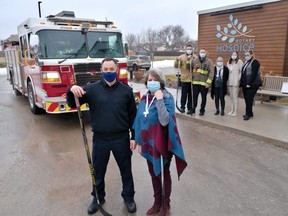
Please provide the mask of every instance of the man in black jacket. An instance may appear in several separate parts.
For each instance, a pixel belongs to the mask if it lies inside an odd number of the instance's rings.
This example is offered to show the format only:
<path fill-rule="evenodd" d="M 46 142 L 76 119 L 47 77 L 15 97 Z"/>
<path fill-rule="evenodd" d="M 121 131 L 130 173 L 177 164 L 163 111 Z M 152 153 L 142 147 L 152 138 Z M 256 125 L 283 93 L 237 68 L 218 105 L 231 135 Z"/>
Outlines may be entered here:
<path fill-rule="evenodd" d="M 112 151 L 121 173 L 123 188 L 121 195 L 129 213 L 136 212 L 136 204 L 134 200 L 134 185 L 131 167 L 131 161 L 132 151 L 137 147 L 134 138 L 134 131 L 132 127 L 137 110 L 132 89 L 127 85 L 116 80 L 117 62 L 115 59 L 107 58 L 102 61 L 102 72 L 103 80 L 98 82 L 92 83 L 82 87 L 74 85 L 67 91 L 67 102 L 70 107 L 76 107 L 74 96 L 78 97 L 80 104 L 88 103 L 90 111 L 91 123 L 93 134 L 92 161 L 97 185 L 97 192 L 100 204 L 105 203 L 105 182 L 104 178 L 111 151 Z M 88 214 L 93 214 L 97 212 L 98 208 L 94 188 L 92 190 L 93 200 L 91 204 L 88 208 Z M 130 136 L 131 131 L 131 140 Z"/>

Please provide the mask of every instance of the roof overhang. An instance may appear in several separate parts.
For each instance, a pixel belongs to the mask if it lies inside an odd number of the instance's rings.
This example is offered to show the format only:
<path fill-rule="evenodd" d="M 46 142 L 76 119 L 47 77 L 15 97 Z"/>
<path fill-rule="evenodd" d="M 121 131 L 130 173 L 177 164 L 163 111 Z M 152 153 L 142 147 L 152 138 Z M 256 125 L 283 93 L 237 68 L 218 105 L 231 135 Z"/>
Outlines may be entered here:
<path fill-rule="evenodd" d="M 215 8 L 206 10 L 202 10 L 197 12 L 198 15 L 210 13 L 213 15 L 216 15 L 230 13 L 235 12 L 244 11 L 262 8 L 264 3 L 265 4 L 283 1 L 281 0 L 252 0 L 254 1 L 242 3 L 231 5 L 220 7 Z"/>

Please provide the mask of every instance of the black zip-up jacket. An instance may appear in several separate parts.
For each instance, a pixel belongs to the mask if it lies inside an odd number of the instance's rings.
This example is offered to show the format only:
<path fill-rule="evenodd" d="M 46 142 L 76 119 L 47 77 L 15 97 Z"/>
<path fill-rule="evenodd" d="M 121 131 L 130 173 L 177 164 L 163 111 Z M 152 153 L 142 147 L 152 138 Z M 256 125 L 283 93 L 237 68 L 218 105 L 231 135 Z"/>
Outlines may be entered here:
<path fill-rule="evenodd" d="M 259 88 L 260 85 L 261 87 L 260 70 L 259 72 L 260 64 L 258 60 L 253 58 L 253 59 L 250 60 L 245 62 L 243 65 L 242 69 L 242 73 L 240 83 L 240 87 L 246 88 L 247 84 L 248 86 L 249 84 L 250 88 Z"/>
<path fill-rule="evenodd" d="M 92 131 L 94 132 L 94 136 L 98 138 L 111 140 L 116 139 L 122 137 L 129 136 L 129 129 L 131 132 L 131 139 L 134 140 L 134 131 L 132 128 L 137 109 L 132 89 L 127 85 L 118 81 L 110 87 L 103 80 L 93 83 L 89 84 L 83 87 L 83 88 L 86 93 L 79 100 L 80 104 L 88 103 L 90 111 L 91 123 Z M 75 108 L 76 106 L 74 96 L 70 89 L 67 92 L 66 98 L 67 102 L 70 107 Z"/>
<path fill-rule="evenodd" d="M 226 95 L 227 93 L 227 83 L 229 76 L 229 70 L 227 66 L 223 65 L 223 75 L 222 79 L 223 83 L 223 94 Z M 212 83 L 211 88 L 211 97 L 214 97 L 215 95 L 215 84 L 217 72 L 217 66 L 214 66 L 214 74 Z"/>

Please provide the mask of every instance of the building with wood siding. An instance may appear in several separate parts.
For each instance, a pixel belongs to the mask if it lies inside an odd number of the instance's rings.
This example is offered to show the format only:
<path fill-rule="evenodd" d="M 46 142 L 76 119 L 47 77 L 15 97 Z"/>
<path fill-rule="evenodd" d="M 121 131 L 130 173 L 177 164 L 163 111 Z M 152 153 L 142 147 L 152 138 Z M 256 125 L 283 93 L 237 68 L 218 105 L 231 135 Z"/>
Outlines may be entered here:
<path fill-rule="evenodd" d="M 198 47 L 206 49 L 210 58 L 215 62 L 218 56 L 222 56 L 227 62 L 233 51 L 238 51 L 243 61 L 244 57 L 244 51 L 250 49 L 254 50 L 255 56 L 261 63 L 263 73 L 284 76 L 288 76 L 288 0 L 257 0 L 255 1 L 207 10 L 199 11 L 198 36 Z"/>

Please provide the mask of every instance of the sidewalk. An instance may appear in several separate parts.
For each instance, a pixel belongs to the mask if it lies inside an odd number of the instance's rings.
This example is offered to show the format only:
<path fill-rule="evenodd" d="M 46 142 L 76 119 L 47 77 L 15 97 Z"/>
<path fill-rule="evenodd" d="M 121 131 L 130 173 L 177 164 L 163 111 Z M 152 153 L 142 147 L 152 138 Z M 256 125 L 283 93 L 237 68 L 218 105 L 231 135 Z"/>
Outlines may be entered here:
<path fill-rule="evenodd" d="M 239 98 L 239 115 L 236 117 L 231 117 L 226 114 L 230 111 L 230 101 L 229 97 L 226 97 L 226 105 L 225 116 L 214 116 L 215 108 L 214 101 L 211 99 L 209 93 L 207 96 L 207 102 L 205 114 L 204 116 L 199 116 L 199 107 L 197 107 L 196 112 L 193 116 L 185 114 L 181 114 L 176 108 L 176 117 L 184 119 L 198 122 L 215 127 L 225 129 L 233 132 L 251 137 L 257 139 L 265 141 L 272 144 L 286 148 L 288 148 L 288 106 L 276 105 L 267 102 L 262 104 L 258 101 L 255 102 L 255 106 L 253 107 L 254 117 L 247 121 L 244 121 L 242 115 L 245 114 L 245 103 L 243 98 Z M 140 91 L 142 96 L 147 90 L 144 85 L 140 83 L 130 82 L 129 84 L 132 86 L 134 91 Z M 176 102 L 176 89 L 168 88 L 168 89 L 174 97 Z M 179 89 L 178 102 L 179 107 L 180 103 L 181 90 Z M 199 95 L 199 103 L 201 98 L 201 95 Z"/>

